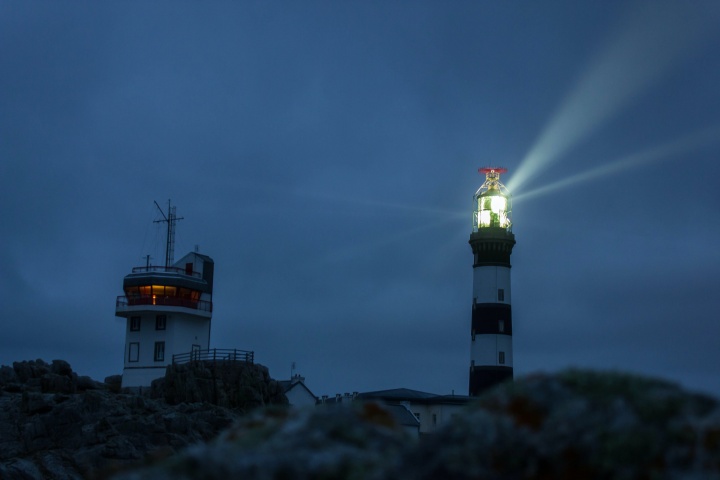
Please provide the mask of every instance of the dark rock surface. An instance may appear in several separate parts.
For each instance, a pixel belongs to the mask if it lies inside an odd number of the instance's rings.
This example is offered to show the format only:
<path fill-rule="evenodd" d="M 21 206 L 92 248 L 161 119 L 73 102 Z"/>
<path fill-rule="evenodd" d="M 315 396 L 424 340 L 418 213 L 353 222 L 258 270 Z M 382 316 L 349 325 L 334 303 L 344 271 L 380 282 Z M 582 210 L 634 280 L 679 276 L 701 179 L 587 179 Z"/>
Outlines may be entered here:
<path fill-rule="evenodd" d="M 371 404 L 297 411 L 269 409 L 252 413 L 209 443 L 194 446 L 173 457 L 162 459 L 147 467 L 119 474 L 114 480 L 207 479 L 243 478 L 248 479 L 347 479 L 585 479 L 720 479 L 720 406 L 715 398 L 686 392 L 672 383 L 624 374 L 573 370 L 555 375 L 535 375 L 495 389 L 474 402 L 439 431 L 413 442 L 379 406 Z"/>
<path fill-rule="evenodd" d="M 287 404 L 287 400 L 279 383 L 270 377 L 268 369 L 261 365 L 240 362 L 206 361 L 199 361 L 183 364 L 173 364 L 168 367 L 165 377 L 154 381 L 152 385 L 151 396 L 155 398 L 162 398 L 169 404 L 173 405 L 181 403 L 205 402 L 245 412 L 262 406 Z"/>
<path fill-rule="evenodd" d="M 103 478 L 114 468 L 139 461 L 150 455 L 163 457 L 195 443 L 209 440 L 236 420 L 256 403 L 240 404 L 234 410 L 206 402 L 169 404 L 162 399 L 138 395 L 114 393 L 119 391 L 118 376 L 108 377 L 109 384 L 97 382 L 87 377 L 77 376 L 67 362 L 55 360 L 51 364 L 37 360 L 26 362 L 15 362 L 12 367 L 0 366 L 0 479 L 60 479 Z M 262 387 L 251 396 L 266 399 L 263 392 L 274 387 L 265 367 L 248 365 L 242 368 L 243 375 L 266 380 L 267 385 L 253 384 Z M 267 403 L 288 401 L 283 397 L 267 397 Z M 165 396 L 159 384 L 154 391 L 161 397 Z M 192 388 L 188 386 L 186 392 L 192 395 Z"/>

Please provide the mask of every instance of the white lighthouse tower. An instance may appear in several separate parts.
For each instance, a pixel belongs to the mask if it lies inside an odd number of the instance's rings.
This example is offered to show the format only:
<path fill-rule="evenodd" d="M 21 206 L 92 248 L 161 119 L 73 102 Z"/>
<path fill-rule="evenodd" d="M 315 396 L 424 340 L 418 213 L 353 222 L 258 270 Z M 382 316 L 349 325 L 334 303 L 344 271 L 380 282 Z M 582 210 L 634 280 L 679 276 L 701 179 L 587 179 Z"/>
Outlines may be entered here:
<path fill-rule="evenodd" d="M 515 241 L 511 228 L 511 194 L 500 181 L 500 174 L 505 173 L 507 169 L 494 167 L 478 169 L 487 177 L 474 196 L 473 230 L 469 241 L 474 255 L 473 270 L 473 294 L 471 332 L 471 359 L 469 379 L 469 395 L 476 396 L 484 390 L 513 377 L 513 371 L 510 258 Z"/>
<path fill-rule="evenodd" d="M 168 222 L 168 236 L 165 266 L 147 265 L 133 268 L 123 281 L 124 294 L 116 299 L 116 316 L 127 318 L 122 387 L 138 387 L 149 386 L 152 380 L 164 376 L 167 365 L 171 363 L 174 354 L 191 353 L 209 349 L 212 308 L 214 262 L 210 257 L 194 252 L 189 253 L 175 263 L 173 259 L 175 222 L 179 219 L 175 216 L 175 208 L 169 206 L 167 217 L 163 212 L 164 222 Z"/>

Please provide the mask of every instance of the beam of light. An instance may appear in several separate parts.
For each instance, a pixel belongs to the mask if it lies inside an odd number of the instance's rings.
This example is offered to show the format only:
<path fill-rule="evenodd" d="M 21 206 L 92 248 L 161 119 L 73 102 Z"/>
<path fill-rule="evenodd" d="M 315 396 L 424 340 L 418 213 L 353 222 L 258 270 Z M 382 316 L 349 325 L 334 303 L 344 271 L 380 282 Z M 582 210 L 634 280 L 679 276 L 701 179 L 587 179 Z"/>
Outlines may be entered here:
<path fill-rule="evenodd" d="M 711 4 L 697 4 L 682 2 L 649 2 L 641 9 L 632 12 L 621 26 L 619 34 L 604 48 L 563 101 L 554 116 L 523 160 L 508 184 L 509 191 L 519 191 L 521 186 L 541 170 L 556 162 L 565 154 L 606 122 L 621 109 L 625 107 L 680 60 L 681 56 L 713 32 L 719 10 Z"/>
<path fill-rule="evenodd" d="M 438 228 L 443 227 L 457 220 L 456 218 L 450 217 L 433 222 L 425 222 L 419 226 L 391 234 L 379 236 L 370 241 L 361 243 L 356 243 L 332 250 L 326 253 L 322 258 L 313 260 L 312 265 L 316 266 L 321 263 L 335 263 L 349 259 L 374 250 L 400 241 L 405 241 L 408 237 L 413 237 L 421 233 Z M 467 217 L 467 213 L 463 216 Z"/>
<path fill-rule="evenodd" d="M 455 211 L 431 207 L 408 204 L 403 204 L 367 199 L 346 195 L 336 195 L 314 192 L 294 191 L 293 193 L 297 195 L 320 200 L 329 200 L 335 202 L 347 203 L 387 209 L 400 210 L 443 217 L 453 216 L 457 217 L 461 216 L 466 217 L 468 216 L 466 212 L 461 214 Z"/>
<path fill-rule="evenodd" d="M 587 171 L 580 173 L 513 197 L 514 201 L 525 200 L 555 191 L 562 188 L 573 186 L 627 169 L 638 167 L 649 163 L 663 160 L 720 141 L 720 125 L 716 125 L 698 132 L 684 136 L 677 140 L 636 153 Z"/>

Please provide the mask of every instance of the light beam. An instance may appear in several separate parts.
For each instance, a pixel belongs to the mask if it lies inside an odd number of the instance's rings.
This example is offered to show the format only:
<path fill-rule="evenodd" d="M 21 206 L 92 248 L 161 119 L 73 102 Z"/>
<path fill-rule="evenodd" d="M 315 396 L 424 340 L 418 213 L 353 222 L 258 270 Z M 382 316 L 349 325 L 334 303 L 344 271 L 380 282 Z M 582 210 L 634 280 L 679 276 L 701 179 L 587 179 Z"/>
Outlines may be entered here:
<path fill-rule="evenodd" d="M 539 171 L 558 161 L 565 154 L 606 122 L 621 109 L 625 107 L 678 62 L 681 56 L 713 32 L 719 10 L 711 4 L 703 4 L 679 2 L 650 2 L 632 12 L 620 26 L 619 32 L 609 44 L 604 48 L 563 101 L 552 119 L 523 160 L 508 184 L 509 191 L 519 192 L 522 186 Z"/>
<path fill-rule="evenodd" d="M 720 125 L 716 125 L 698 132 L 684 136 L 677 140 L 670 142 L 633 154 L 626 156 L 614 161 L 584 172 L 580 173 L 513 197 L 515 201 L 525 200 L 602 177 L 624 170 L 641 166 L 653 162 L 664 160 L 670 157 L 688 152 L 695 149 L 720 141 Z"/>

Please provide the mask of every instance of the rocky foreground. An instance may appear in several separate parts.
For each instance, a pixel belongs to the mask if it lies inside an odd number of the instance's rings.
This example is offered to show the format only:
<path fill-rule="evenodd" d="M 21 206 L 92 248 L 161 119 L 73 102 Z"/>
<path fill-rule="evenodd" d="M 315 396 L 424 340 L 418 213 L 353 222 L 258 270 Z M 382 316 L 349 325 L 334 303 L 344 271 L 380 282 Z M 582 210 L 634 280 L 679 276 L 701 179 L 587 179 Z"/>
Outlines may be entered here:
<path fill-rule="evenodd" d="M 0 479 L 37 479 L 112 478 L 116 480 L 217 479 L 553 479 L 720 479 L 720 404 L 713 398 L 688 392 L 671 383 L 624 374 L 574 370 L 554 375 L 535 375 L 495 389 L 479 399 L 438 432 L 413 441 L 380 405 L 355 403 L 351 406 L 323 406 L 300 411 L 268 404 L 283 402 L 264 367 L 210 371 L 207 365 L 182 366 L 170 369 L 164 381 L 154 384 L 150 397 L 111 392 L 112 378 L 105 385 L 74 375 L 65 362 L 57 361 L 50 365 L 39 362 L 22 362 L 0 369 Z"/>
<path fill-rule="evenodd" d="M 188 448 L 180 454 L 113 478 L 120 480 L 203 479 L 471 479 L 622 479 L 720 479 L 720 409 L 717 399 L 689 393 L 670 383 L 623 374 L 571 371 L 555 375 L 538 375 L 522 379 L 486 394 L 442 430 L 413 442 L 393 423 L 391 418 L 379 405 L 367 404 L 344 408 L 318 408 L 301 411 L 271 409 L 256 412 L 244 418 L 213 441 Z"/>
<path fill-rule="evenodd" d="M 264 405 L 288 403 L 277 382 L 271 379 L 265 366 L 240 363 L 212 365 L 200 364 L 170 366 L 164 380 L 155 383 L 145 394 L 120 393 L 120 376 L 109 377 L 103 383 L 75 374 L 67 362 L 57 359 L 50 364 L 37 360 L 0 367 L 0 480 L 105 478 L 123 466 L 135 464 L 145 458 L 171 455 L 190 445 L 211 439 L 250 410 Z"/>

